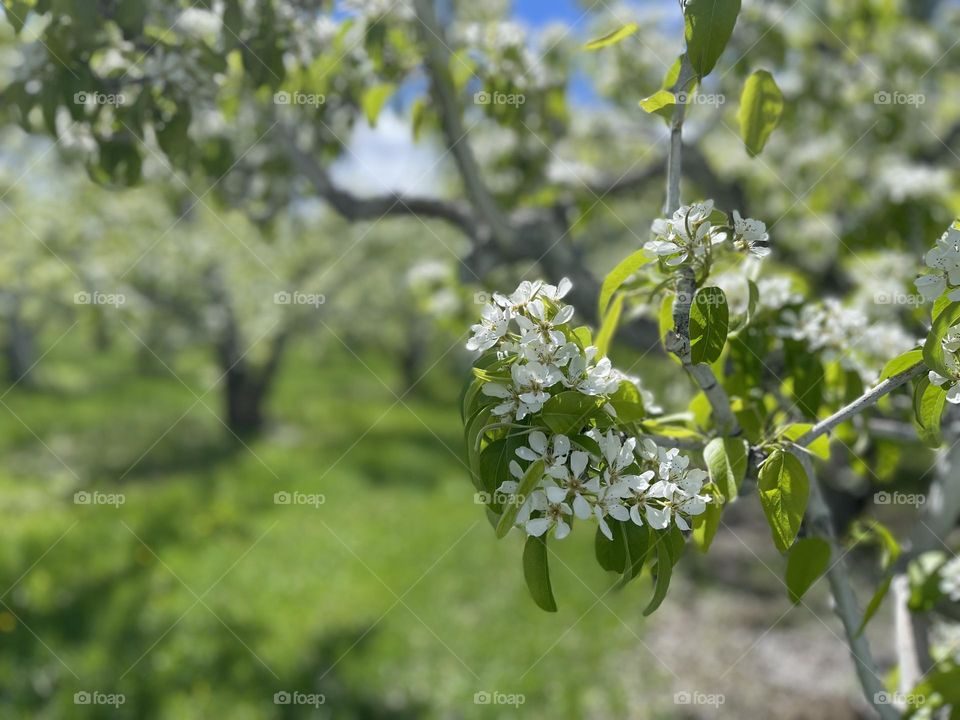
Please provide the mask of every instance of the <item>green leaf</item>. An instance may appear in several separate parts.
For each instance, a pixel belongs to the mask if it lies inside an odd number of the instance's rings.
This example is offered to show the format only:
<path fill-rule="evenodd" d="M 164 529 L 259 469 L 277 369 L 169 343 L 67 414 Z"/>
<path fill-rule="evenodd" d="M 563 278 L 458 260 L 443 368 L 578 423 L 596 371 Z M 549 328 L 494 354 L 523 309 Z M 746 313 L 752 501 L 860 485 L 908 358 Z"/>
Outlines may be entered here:
<path fill-rule="evenodd" d="M 670 540 L 667 533 L 658 534 L 655 543 L 657 554 L 654 593 L 648 605 L 643 611 L 643 616 L 649 616 L 658 608 L 666 596 L 671 578 L 673 564 L 669 547 Z"/>
<path fill-rule="evenodd" d="M 707 504 L 704 512 L 693 518 L 693 526 L 692 538 L 701 552 L 707 552 L 719 527 L 723 506 L 718 497 L 714 496 L 713 501 Z"/>
<path fill-rule="evenodd" d="M 424 98 L 419 98 L 413 102 L 411 110 L 411 122 L 412 136 L 415 143 L 419 141 L 427 116 L 428 106 Z"/>
<path fill-rule="evenodd" d="M 687 60 L 685 54 L 680 54 L 668 69 L 661 84 L 660 91 L 640 102 L 640 106 L 647 112 L 661 116 L 669 125 L 678 99 L 675 93 L 686 92 L 693 92 L 692 84 L 695 85 L 694 71 Z M 668 95 L 663 94 L 665 91 Z"/>
<path fill-rule="evenodd" d="M 616 521 L 625 537 L 626 553 L 623 582 L 626 582 L 640 574 L 648 554 L 651 549 L 651 532 L 647 526 L 638 526 L 630 520 L 620 522 Z"/>
<path fill-rule="evenodd" d="M 694 69 L 699 77 L 703 78 L 711 72 L 727 44 L 732 34 L 741 5 L 740 0 L 688 0 L 684 5 L 685 31 L 687 54 Z"/>
<path fill-rule="evenodd" d="M 788 557 L 785 579 L 791 603 L 798 604 L 805 593 L 820 576 L 825 572 L 829 565 L 831 554 L 831 548 L 828 542 L 820 538 L 805 538 L 798 541 L 790 550 Z"/>
<path fill-rule="evenodd" d="M 482 388 L 484 384 L 480 379 L 473 377 L 469 377 L 461 399 L 461 416 L 465 425 L 467 418 L 471 417 L 482 404 L 485 397 L 482 392 Z"/>
<path fill-rule="evenodd" d="M 515 434 L 510 436 L 492 441 L 481 451 L 479 459 L 479 477 L 485 492 L 492 495 L 503 482 L 515 480 L 509 471 L 509 462 L 516 459 L 516 450 L 526 444 L 526 436 L 521 434 Z"/>
<path fill-rule="evenodd" d="M 684 426 L 655 420 L 649 420 L 641 423 L 641 429 L 645 432 L 675 439 L 701 441 L 703 440 L 703 435 Z"/>
<path fill-rule="evenodd" d="M 917 348 L 906 352 L 887 362 L 880 375 L 879 380 L 881 381 L 905 371 L 911 368 L 918 363 L 923 362 L 923 349 Z"/>
<path fill-rule="evenodd" d="M 617 295 L 604 317 L 596 339 L 596 346 L 598 349 L 599 355 L 604 356 L 608 354 L 609 347 L 618 326 L 624 299 L 624 295 Z"/>
<path fill-rule="evenodd" d="M 784 104 L 783 97 L 771 74 L 765 70 L 757 70 L 749 76 L 745 83 L 741 96 L 739 112 L 740 133 L 748 153 L 752 157 L 758 155 L 762 150 L 772 132 L 779 123 L 782 115 Z"/>
<path fill-rule="evenodd" d="M 942 341 L 949 331 L 960 319 L 960 302 L 953 302 L 948 305 L 935 317 L 931 330 L 926 339 L 922 353 L 924 362 L 933 370 L 942 376 L 949 378 L 954 376 L 954 372 L 946 365 Z"/>
<path fill-rule="evenodd" d="M 27 16 L 31 8 L 29 4 L 23 0 L 8 0 L 4 5 L 4 16 L 14 29 L 15 34 L 19 35 L 26 22 Z"/>
<path fill-rule="evenodd" d="M 578 343 L 582 349 L 585 349 L 593 344 L 592 336 L 590 328 L 586 326 L 580 326 L 573 329 L 572 332 Z"/>
<path fill-rule="evenodd" d="M 646 113 L 654 113 L 662 109 L 676 104 L 676 97 L 673 92 L 666 89 L 661 89 L 652 95 L 639 101 L 639 105 Z"/>
<path fill-rule="evenodd" d="M 449 65 L 451 80 L 457 92 L 463 92 L 469 81 L 475 76 L 477 69 L 477 64 L 475 60 L 467 54 L 467 50 L 461 49 L 451 55 Z"/>
<path fill-rule="evenodd" d="M 624 39 L 635 33 L 638 29 L 638 24 L 631 22 L 612 32 L 599 38 L 587 42 L 584 47 L 588 50 L 597 50 L 620 42 Z"/>
<path fill-rule="evenodd" d="M 857 636 L 861 635 L 869 622 L 875 614 L 881 605 L 890 587 L 892 580 L 892 575 L 885 578 L 878 587 L 865 609 L 861 623 L 856 632 Z"/>
<path fill-rule="evenodd" d="M 763 465 L 759 474 L 758 486 L 760 501 L 769 524 L 776 547 L 783 553 L 787 552 L 797 536 L 806 509 L 809 493 L 809 481 L 799 460 L 791 454 L 776 449 Z"/>
<path fill-rule="evenodd" d="M 626 565 L 627 552 L 625 534 L 617 522 L 616 525 L 611 525 L 613 540 L 608 539 L 598 527 L 595 536 L 595 554 L 598 562 L 603 569 L 619 573 L 623 572 Z"/>
<path fill-rule="evenodd" d="M 674 328 L 673 311 L 675 295 L 668 293 L 662 299 L 658 314 L 659 335 L 662 344 L 666 349 L 666 339 L 668 335 Z M 680 364 L 681 360 L 672 353 L 667 353 L 667 355 L 675 363 Z"/>
<path fill-rule="evenodd" d="M 804 350 L 795 349 L 789 355 L 787 360 L 792 374 L 792 401 L 808 418 L 815 419 L 822 403 L 825 389 L 825 370 L 819 359 L 814 355 Z"/>
<path fill-rule="evenodd" d="M 609 402 L 617 413 L 617 421 L 629 423 L 641 421 L 646 417 L 646 412 L 640 392 L 634 384 L 628 380 L 623 380 L 617 390 L 609 396 Z"/>
<path fill-rule="evenodd" d="M 756 311 L 757 306 L 759 303 L 759 287 L 754 281 L 748 278 L 747 280 L 748 292 L 747 324 L 751 320 Z"/>
<path fill-rule="evenodd" d="M 830 460 L 830 448 L 828 435 L 824 433 L 806 446 L 804 446 L 820 459 L 826 460 Z M 794 441 L 813 428 L 813 423 L 793 423 L 781 431 L 778 436 L 788 440 Z"/>
<path fill-rule="evenodd" d="M 614 589 L 620 589 L 641 573 L 648 555 L 652 549 L 651 542 L 651 532 L 647 525 L 638 526 L 631 521 L 618 521 L 608 517 L 607 521 L 616 539 L 618 533 L 623 539 L 623 544 L 625 553 L 623 566 L 621 567 L 622 575 L 619 581 L 615 584 Z"/>
<path fill-rule="evenodd" d="M 492 406 L 487 406 L 479 409 L 467 422 L 465 428 L 465 441 L 467 452 L 468 464 L 475 487 L 479 490 L 486 490 L 480 476 L 480 456 L 481 452 L 480 443 L 485 427 L 490 423 Z"/>
<path fill-rule="evenodd" d="M 584 395 L 576 391 L 565 391 L 553 396 L 544 404 L 541 416 L 544 423 L 556 433 L 568 435 L 572 434 L 588 422 L 590 418 L 600 406 L 601 401 L 597 398 Z"/>
<path fill-rule="evenodd" d="M 907 574 L 911 591 L 908 606 L 913 612 L 926 612 L 931 610 L 944 598 L 944 593 L 940 586 L 940 570 L 948 557 L 940 550 L 924 553 L 910 561 L 907 568 Z"/>
<path fill-rule="evenodd" d="M 710 441 L 704 449 L 703 453 L 705 462 L 712 482 L 716 484 L 726 501 L 731 502 L 737 498 L 739 489 L 746 474 L 748 454 L 748 443 L 740 438 L 726 437 L 722 438 L 718 437 Z"/>
<path fill-rule="evenodd" d="M 642 249 L 633 253 L 616 265 L 605 278 L 601 287 L 598 304 L 598 318 L 604 318 L 609 304 L 614 294 L 627 280 L 643 266 L 651 261 Z"/>
<path fill-rule="evenodd" d="M 542 609 L 549 612 L 557 612 L 557 607 L 554 597 L 550 580 L 546 540 L 545 536 L 536 537 L 528 536 L 525 545 L 523 555 L 523 563 L 524 577 L 531 596 L 537 605 Z"/>
<path fill-rule="evenodd" d="M 132 39 L 133 37 L 142 33 L 145 19 L 147 12 L 147 4 L 145 0 L 120 0 L 114 14 L 114 20 L 128 39 Z"/>
<path fill-rule="evenodd" d="M 691 359 L 693 363 L 713 363 L 720 357 L 727 337 L 729 321 L 729 313 L 725 295 L 719 287 L 704 287 L 697 291 L 691 307 L 690 322 Z"/>
<path fill-rule="evenodd" d="M 516 494 L 518 499 L 527 497 L 535 488 L 543 476 L 545 465 L 544 460 L 537 460 L 531 464 L 520 481 Z M 514 524 L 521 505 L 518 501 L 505 506 L 496 529 L 496 534 L 499 539 L 506 536 Z"/>
<path fill-rule="evenodd" d="M 388 98 L 392 95 L 395 89 L 395 85 L 391 83 L 380 83 L 367 88 L 364 92 L 361 99 L 361 106 L 371 128 L 375 126 L 379 115 Z"/>
<path fill-rule="evenodd" d="M 921 377 L 916 381 L 914 396 L 915 423 L 921 440 L 930 447 L 937 447 L 942 444 L 941 429 L 941 420 L 946 402 L 947 391 L 944 387 L 935 385 L 925 377 Z"/>

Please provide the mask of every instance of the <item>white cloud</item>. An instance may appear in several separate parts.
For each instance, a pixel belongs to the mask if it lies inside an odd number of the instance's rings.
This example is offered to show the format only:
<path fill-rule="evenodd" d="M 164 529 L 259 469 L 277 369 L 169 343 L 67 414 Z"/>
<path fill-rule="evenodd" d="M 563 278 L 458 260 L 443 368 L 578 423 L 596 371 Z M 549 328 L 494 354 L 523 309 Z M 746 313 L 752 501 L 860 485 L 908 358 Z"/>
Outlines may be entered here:
<path fill-rule="evenodd" d="M 400 192 L 422 196 L 436 195 L 440 186 L 440 168 L 442 164 L 437 162 L 441 153 L 435 144 L 423 139 L 414 144 L 409 121 L 392 110 L 385 109 L 379 117 L 376 127 L 372 128 L 363 120 L 356 124 L 348 144 L 349 150 L 331 167 L 331 174 L 338 185 L 361 195 L 370 195 L 386 192 Z"/>

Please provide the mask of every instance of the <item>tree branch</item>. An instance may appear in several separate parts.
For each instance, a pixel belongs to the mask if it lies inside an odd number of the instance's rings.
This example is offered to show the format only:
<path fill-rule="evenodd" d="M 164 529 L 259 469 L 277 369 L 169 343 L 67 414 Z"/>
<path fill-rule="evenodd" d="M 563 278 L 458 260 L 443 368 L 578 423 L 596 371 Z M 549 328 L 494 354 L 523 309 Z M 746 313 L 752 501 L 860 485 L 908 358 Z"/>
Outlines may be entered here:
<path fill-rule="evenodd" d="M 837 426 L 871 406 L 884 396 L 926 371 L 926 366 L 921 362 L 885 380 L 824 420 L 815 425 L 795 441 L 797 445 L 806 446 L 819 437 L 829 432 Z"/>
<path fill-rule="evenodd" d="M 808 526 L 812 532 L 829 543 L 831 557 L 827 572 L 827 577 L 835 603 L 835 611 L 841 620 L 860 683 L 865 696 L 883 720 L 894 720 L 901 716 L 892 705 L 878 702 L 878 698 L 885 690 L 865 635 L 858 632 L 862 619 L 850 581 L 842 550 L 837 543 L 829 510 L 825 502 L 809 455 L 798 448 L 790 448 L 803 466 L 810 481 L 810 498 L 807 511 Z"/>
<path fill-rule="evenodd" d="M 676 297 L 673 310 L 674 330 L 668 334 L 666 344 L 667 350 L 675 354 L 706 397 L 712 409 L 713 419 L 722 435 L 735 435 L 741 431 L 734 415 L 726 392 L 709 366 L 692 362 L 689 330 L 690 312 L 696 288 L 696 281 L 693 268 L 687 265 L 679 268 L 677 274 Z M 667 163 L 667 187 L 665 207 L 665 213 L 669 218 L 680 206 L 680 183 L 682 159 L 682 131 L 685 105 L 682 94 L 678 94 L 677 101 L 671 121 L 671 140 Z M 673 91 L 684 91 L 693 79 L 693 69 L 688 59 L 684 54 L 677 82 L 674 86 Z"/>
<path fill-rule="evenodd" d="M 414 0 L 415 13 L 418 19 L 421 39 L 426 48 L 425 63 L 431 82 L 431 88 L 439 113 L 442 129 L 448 149 L 454 158 L 467 193 L 477 213 L 479 219 L 488 225 L 491 233 L 498 243 L 509 244 L 514 238 L 514 232 L 507 217 L 501 210 L 485 183 L 467 137 L 467 132 L 463 125 L 460 106 L 450 71 L 451 54 L 436 16 L 432 0 Z"/>
<path fill-rule="evenodd" d="M 584 187 L 592 194 L 601 198 L 640 190 L 659 178 L 664 159 L 662 157 L 645 168 L 616 177 L 609 177 L 593 182 L 584 183 Z"/>
<path fill-rule="evenodd" d="M 680 96 L 676 104 L 671 121 L 670 146 L 667 162 L 667 190 L 665 202 L 665 216 L 670 217 L 680 206 L 680 182 L 682 171 L 682 129 L 685 112 L 685 104 Z M 688 65 L 687 57 L 684 57 L 684 66 Z"/>
<path fill-rule="evenodd" d="M 319 195 L 329 202 L 336 212 L 349 221 L 374 220 L 386 216 L 414 215 L 444 220 L 471 236 L 475 232 L 476 226 L 469 209 L 464 203 L 433 198 L 405 196 L 399 193 L 391 193 L 374 197 L 364 198 L 338 188 L 330 177 L 328 172 L 307 153 L 302 151 L 296 144 L 294 131 L 286 126 L 279 134 L 282 138 L 292 162 L 303 176 L 307 178 Z"/>
<path fill-rule="evenodd" d="M 908 604 L 911 592 L 909 579 L 906 574 L 896 574 L 891 581 L 891 592 L 893 597 L 895 618 L 894 629 L 895 646 L 898 660 L 899 690 L 902 695 L 907 696 L 932 666 L 929 651 L 929 619 L 926 613 L 916 613 L 911 611 Z"/>
<path fill-rule="evenodd" d="M 908 607 L 909 583 L 906 571 L 910 561 L 925 552 L 941 547 L 944 539 L 955 528 L 960 517 L 960 483 L 955 482 L 956 472 L 960 463 L 960 448 L 955 437 L 946 437 L 951 449 L 940 453 L 937 464 L 937 474 L 930 486 L 921 514 L 910 531 L 905 550 L 898 559 L 892 585 L 896 618 L 896 638 L 901 693 L 908 695 L 932 666 L 929 649 L 929 630 L 930 620 L 927 613 L 912 612 Z"/>

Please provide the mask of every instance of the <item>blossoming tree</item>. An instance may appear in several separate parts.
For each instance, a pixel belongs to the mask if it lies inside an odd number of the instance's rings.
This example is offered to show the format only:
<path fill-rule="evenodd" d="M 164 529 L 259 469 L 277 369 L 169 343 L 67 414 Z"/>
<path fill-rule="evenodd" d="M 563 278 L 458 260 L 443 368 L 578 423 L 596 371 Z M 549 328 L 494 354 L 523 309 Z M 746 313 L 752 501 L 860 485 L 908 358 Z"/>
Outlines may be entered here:
<path fill-rule="evenodd" d="M 764 22 L 797 6 L 786 1 L 751 5 L 738 34 L 738 0 L 687 0 L 682 4 L 685 50 L 667 73 L 624 40 L 642 33 L 630 24 L 590 44 L 597 86 L 619 109 L 636 115 L 636 86 L 649 88 L 640 106 L 670 123 L 669 152 L 643 157 L 657 137 L 606 107 L 587 122 L 570 111 L 571 54 L 586 55 L 556 34 L 532 38 L 481 3 L 453 3 L 477 21 L 445 28 L 431 2 L 349 2 L 346 20 L 316 0 L 229 0 L 186 7 L 183 2 L 10 0 L 3 14 L 23 40 L 22 57 L 3 88 L 4 113 L 30 131 L 47 132 L 103 185 L 134 185 L 159 164 L 260 223 L 313 194 L 351 222 L 403 216 L 450 226 L 468 241 L 457 260 L 468 280 L 488 279 L 505 264 L 535 263 L 551 282 L 526 282 L 486 306 L 468 347 L 479 355 L 462 401 L 471 473 L 500 537 L 516 527 L 527 536 L 523 570 L 538 605 L 553 609 L 546 544 L 595 521 L 597 560 L 625 583 L 646 572 L 656 577 L 648 612 L 660 605 L 689 538 L 707 551 L 727 505 L 752 492 L 760 497 L 776 548 L 787 556 L 786 583 L 795 602 L 821 574 L 829 581 L 866 696 L 885 718 L 895 714 L 862 631 L 889 591 L 896 605 L 900 692 L 899 710 L 930 712 L 957 705 L 958 658 L 943 619 L 956 611 L 958 570 L 942 543 L 960 513 L 960 491 L 946 463 L 929 490 L 932 500 L 902 546 L 882 525 L 832 514 L 817 476 L 847 470 L 883 474 L 879 461 L 913 416 L 912 434 L 932 446 L 958 435 L 947 409 L 958 397 L 957 229 L 951 226 L 929 255 L 918 288 L 933 306 L 915 311 L 932 327 L 921 349 L 904 326 L 820 294 L 842 288 L 841 249 L 904 238 L 865 285 L 913 270 L 935 227 L 943 229 L 951 175 L 943 166 L 958 135 L 956 123 L 934 133 L 909 118 L 887 88 L 873 87 L 874 66 L 920 78 L 956 44 L 951 24 L 925 24 L 937 2 L 835 2 L 797 23 Z M 461 195 L 428 197 L 399 192 L 359 195 L 336 181 L 330 161 L 349 152 L 348 136 L 356 124 L 373 124 L 400 95 L 407 95 L 414 135 L 438 137 L 454 165 Z M 666 184 L 665 212 L 631 254 L 600 283 L 586 267 L 584 245 L 569 238 L 619 197 L 642 203 Z M 622 340 L 659 342 L 696 392 L 685 413 L 665 414 L 648 388 L 606 357 L 616 332 Z M 852 595 L 841 542 L 879 546 L 881 582 L 862 613 Z M 685 118 L 694 103 L 739 95 L 738 132 L 721 120 L 697 129 L 698 140 L 682 144 Z M 886 141 L 850 163 L 839 161 L 878 123 Z M 944 119 L 954 111 L 948 84 L 939 97 Z M 716 200 L 681 205 L 681 178 L 688 194 Z M 939 166 L 932 172 L 910 161 L 907 151 Z M 713 73 L 727 45 L 734 62 Z M 817 102 L 787 104 L 784 95 L 813 97 Z M 597 307 L 596 333 L 581 323 Z M 666 55 L 663 37 L 643 37 Z M 791 141 L 766 146 L 775 130 Z M 697 94 L 709 76 L 717 93 Z M 614 230 L 635 233 L 617 214 Z M 912 383 L 914 402 L 899 402 Z"/>
<path fill-rule="evenodd" d="M 526 537 L 522 570 L 534 602 L 549 612 L 557 609 L 549 573 L 549 537 L 560 542 L 579 525 L 596 526 L 595 553 L 600 566 L 619 575 L 620 586 L 649 569 L 654 590 L 643 614 L 651 614 L 664 602 L 672 573 L 690 537 L 703 552 L 708 551 L 726 506 L 751 491 L 759 496 L 776 548 L 787 557 L 785 585 L 796 603 L 819 577 L 826 574 L 864 693 L 882 717 L 950 712 L 958 700 L 955 643 L 931 655 L 927 628 L 915 618 L 936 608 L 948 617 L 957 594 L 958 561 L 942 553 L 914 553 L 906 582 L 908 619 L 900 646 L 901 695 L 888 694 L 863 632 L 906 560 L 897 541 L 880 523 L 857 523 L 841 540 L 817 476 L 830 458 L 830 436 L 841 442 L 868 429 L 862 418 L 896 390 L 913 383 L 913 420 L 920 438 L 938 446 L 945 405 L 960 403 L 960 226 L 950 226 L 924 260 L 929 268 L 915 283 L 931 306 L 932 327 L 921 349 L 901 332 L 879 377 L 830 355 L 845 342 L 843 308 L 834 301 L 813 303 L 774 282 L 761 291 L 763 259 L 772 252 L 765 223 L 716 208 L 712 200 L 680 206 L 682 135 L 686 99 L 714 67 L 735 25 L 740 1 L 693 2 L 683 4 L 686 49 L 657 92 L 640 103 L 646 111 L 665 114 L 671 126 L 671 143 L 666 172 L 666 217 L 652 221 L 649 240 L 608 274 L 598 294 L 599 331 L 575 323 L 568 278 L 556 284 L 525 281 L 510 295 L 495 294 L 483 310 L 466 348 L 480 353 L 461 400 L 471 473 L 498 538 L 517 526 Z M 698 390 L 686 414 L 665 416 L 641 381 L 613 367 L 606 354 L 627 305 L 658 308 L 662 345 Z M 771 75 L 759 69 L 747 78 L 741 95 L 740 132 L 749 154 L 758 155 L 781 118 L 783 98 Z M 858 608 L 840 542 L 883 544 L 885 578 L 863 612 Z M 745 301 L 733 311 L 717 279 L 746 275 Z M 949 531 L 959 515 L 954 489 L 939 517 Z M 614 44 L 636 30 L 629 25 L 591 44 L 595 48 Z M 774 373 L 766 361 L 779 355 L 782 372 Z"/>

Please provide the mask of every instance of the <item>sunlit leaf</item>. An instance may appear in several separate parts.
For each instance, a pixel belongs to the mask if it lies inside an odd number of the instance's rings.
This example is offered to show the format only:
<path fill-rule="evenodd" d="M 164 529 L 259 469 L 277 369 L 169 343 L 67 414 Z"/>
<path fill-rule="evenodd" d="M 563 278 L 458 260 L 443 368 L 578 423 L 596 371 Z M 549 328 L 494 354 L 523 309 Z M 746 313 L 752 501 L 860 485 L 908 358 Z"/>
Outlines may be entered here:
<path fill-rule="evenodd" d="M 523 553 L 523 563 L 524 577 L 529 591 L 536 604 L 542 609 L 549 612 L 557 612 L 557 607 L 553 593 L 549 572 L 547 541 L 545 536 L 537 537 L 529 536 L 526 541 Z"/>
<path fill-rule="evenodd" d="M 806 508 L 809 494 L 809 480 L 799 460 L 791 454 L 776 449 L 768 458 L 760 470 L 758 486 L 760 501 L 769 524 L 776 547 L 783 553 L 787 552 L 798 534 Z"/>
<path fill-rule="evenodd" d="M 584 47 L 588 50 L 595 50 L 616 44 L 633 34 L 638 30 L 638 24 L 631 22 L 601 37 L 587 42 Z"/>
<path fill-rule="evenodd" d="M 831 554 L 830 544 L 826 540 L 819 538 L 805 538 L 798 541 L 790 550 L 787 561 L 785 580 L 791 602 L 795 604 L 799 603 L 805 593 L 820 576 L 825 572 L 829 565 Z"/>
<path fill-rule="evenodd" d="M 779 123 L 782 115 L 784 104 L 783 97 L 771 74 L 764 70 L 757 70 L 749 76 L 746 81 L 741 95 L 739 113 L 740 132 L 749 156 L 756 156 L 761 152 L 772 132 Z"/>

